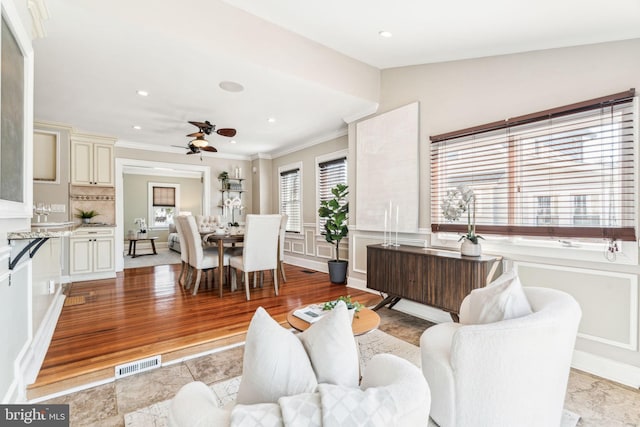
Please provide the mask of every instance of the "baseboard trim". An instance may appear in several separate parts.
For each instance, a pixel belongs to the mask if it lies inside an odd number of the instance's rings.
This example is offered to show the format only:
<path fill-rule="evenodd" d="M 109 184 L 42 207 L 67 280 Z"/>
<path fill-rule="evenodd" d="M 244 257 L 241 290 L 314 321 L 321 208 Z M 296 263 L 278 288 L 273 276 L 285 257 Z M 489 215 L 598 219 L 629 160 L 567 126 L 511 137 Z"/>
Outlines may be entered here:
<path fill-rule="evenodd" d="M 38 329 L 35 334 L 32 342 L 23 361 L 23 366 L 21 370 L 26 384 L 34 383 L 44 359 L 64 304 L 65 296 L 62 292 L 62 287 L 58 285 L 55 296 L 46 313 Z"/>
<path fill-rule="evenodd" d="M 592 374 L 601 377 L 611 380 L 636 389 L 640 388 L 640 367 L 635 366 L 619 362 L 600 356 L 578 350 L 574 350 L 572 361 L 572 367 Z"/>
<path fill-rule="evenodd" d="M 298 267 L 311 269 L 322 272 L 328 273 L 328 266 L 326 261 L 317 261 L 285 254 L 284 263 L 290 264 Z"/>

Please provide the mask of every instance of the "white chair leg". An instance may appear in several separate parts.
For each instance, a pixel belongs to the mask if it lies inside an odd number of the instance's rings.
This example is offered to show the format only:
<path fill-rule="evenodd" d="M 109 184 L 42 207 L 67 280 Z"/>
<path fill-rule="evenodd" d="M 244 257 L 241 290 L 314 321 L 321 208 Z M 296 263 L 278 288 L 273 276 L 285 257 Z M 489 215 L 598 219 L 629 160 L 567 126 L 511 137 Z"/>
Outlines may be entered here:
<path fill-rule="evenodd" d="M 244 273 L 245 282 L 246 298 L 248 302 L 250 300 L 249 281 L 249 273 L 247 272 Z"/>
<path fill-rule="evenodd" d="M 275 294 L 277 297 L 279 292 L 278 287 L 278 282 L 277 265 L 276 267 L 273 271 L 273 277 L 275 290 Z"/>
<path fill-rule="evenodd" d="M 181 263 L 181 268 L 180 273 L 178 279 L 178 283 L 183 285 L 183 276 L 185 272 L 185 263 L 183 260 Z"/>
<path fill-rule="evenodd" d="M 279 262 L 280 266 L 280 270 L 282 277 L 282 281 L 285 282 L 287 281 L 284 268 L 284 263 L 281 261 Z"/>
<path fill-rule="evenodd" d="M 200 269 L 198 269 L 194 286 L 193 295 L 196 295 L 199 287 L 202 274 L 202 270 Z"/>
<path fill-rule="evenodd" d="M 186 279 L 185 277 L 184 288 L 187 290 L 189 290 L 191 286 L 193 269 L 192 268 L 189 264 L 187 264 Z"/>

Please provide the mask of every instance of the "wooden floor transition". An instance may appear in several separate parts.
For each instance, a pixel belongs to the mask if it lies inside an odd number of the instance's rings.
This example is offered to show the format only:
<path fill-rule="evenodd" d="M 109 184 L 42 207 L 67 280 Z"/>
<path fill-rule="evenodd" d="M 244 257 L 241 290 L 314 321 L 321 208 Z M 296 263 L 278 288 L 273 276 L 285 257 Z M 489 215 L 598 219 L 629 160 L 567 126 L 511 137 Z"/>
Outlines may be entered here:
<path fill-rule="evenodd" d="M 28 398 L 33 399 L 72 388 L 113 378 L 115 365 L 161 354 L 163 363 L 243 341 L 251 318 L 257 307 L 262 306 L 279 322 L 287 326 L 286 313 L 297 306 L 334 299 L 341 295 L 350 294 L 352 298 L 366 305 L 372 305 L 381 300 L 377 295 L 330 283 L 327 274 L 285 264 L 287 281 L 280 289 L 280 295 L 275 297 L 271 275 L 266 275 L 263 288 L 251 289 L 251 301 L 246 301 L 244 289 L 232 292 L 226 288 L 222 300 L 218 295 L 218 290 L 202 288 L 195 297 L 176 283 L 181 265 L 164 265 L 124 270 L 114 279 L 73 283 L 66 295 L 73 303 L 64 306 L 43 364 L 35 383 L 28 387 Z"/>

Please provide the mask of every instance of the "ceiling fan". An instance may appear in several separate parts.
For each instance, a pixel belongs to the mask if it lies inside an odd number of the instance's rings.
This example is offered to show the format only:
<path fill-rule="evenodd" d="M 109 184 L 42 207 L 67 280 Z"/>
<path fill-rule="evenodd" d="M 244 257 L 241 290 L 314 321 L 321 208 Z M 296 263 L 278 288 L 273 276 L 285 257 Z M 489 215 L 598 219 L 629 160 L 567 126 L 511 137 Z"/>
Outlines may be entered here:
<path fill-rule="evenodd" d="M 185 136 L 196 139 L 192 139 L 187 145 L 187 155 L 195 154 L 199 154 L 203 151 L 213 152 L 217 152 L 216 148 L 209 145 L 208 141 L 205 139 L 205 135 L 209 135 L 213 132 L 219 135 L 227 137 L 232 137 L 236 135 L 236 130 L 231 128 L 226 128 L 216 129 L 216 127 L 208 121 L 201 122 L 195 121 L 190 121 L 188 122 L 198 128 L 198 132 L 191 133 Z"/>

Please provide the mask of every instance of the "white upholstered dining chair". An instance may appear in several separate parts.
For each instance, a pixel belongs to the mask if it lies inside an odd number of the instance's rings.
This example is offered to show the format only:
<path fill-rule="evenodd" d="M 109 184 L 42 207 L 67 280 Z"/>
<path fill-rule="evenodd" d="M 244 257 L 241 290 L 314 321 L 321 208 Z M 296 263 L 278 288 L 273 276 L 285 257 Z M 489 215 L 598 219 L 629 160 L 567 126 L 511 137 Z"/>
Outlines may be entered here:
<path fill-rule="evenodd" d="M 244 272 L 244 279 L 246 294 L 246 299 L 250 301 L 249 278 L 249 272 L 259 272 L 267 270 L 271 270 L 273 274 L 275 293 L 277 297 L 278 293 L 278 244 L 281 215 L 260 215 L 250 214 L 246 216 L 245 232 L 242 255 L 230 257 L 230 266 L 236 269 L 236 275 L 232 275 L 232 280 L 239 281 L 240 275 L 240 271 Z"/>
<path fill-rule="evenodd" d="M 182 227 L 185 232 L 187 243 L 189 250 L 189 263 L 192 269 L 196 271 L 196 276 L 194 286 L 193 295 L 196 295 L 202 278 L 202 271 L 207 272 L 219 267 L 224 267 L 219 265 L 218 253 L 216 249 L 210 248 L 204 250 L 196 222 L 193 216 L 181 217 Z M 229 257 L 225 256 L 224 263 L 228 265 Z M 220 282 L 218 286 L 224 286 Z M 185 289 L 189 289 L 188 285 Z"/>
<path fill-rule="evenodd" d="M 278 268 L 281 274 L 283 282 L 286 282 L 286 277 L 285 273 L 283 259 L 284 261 L 284 245 L 286 233 L 286 227 L 288 220 L 288 214 L 282 214 L 281 219 L 279 231 L 278 250 L 279 250 L 278 263 Z"/>
<path fill-rule="evenodd" d="M 178 236 L 180 246 L 181 264 L 181 270 L 178 279 L 178 283 L 186 288 L 187 279 L 190 278 L 190 266 L 189 262 L 188 253 L 189 253 L 187 240 L 182 225 L 181 216 L 174 217 L 174 223 Z"/>

